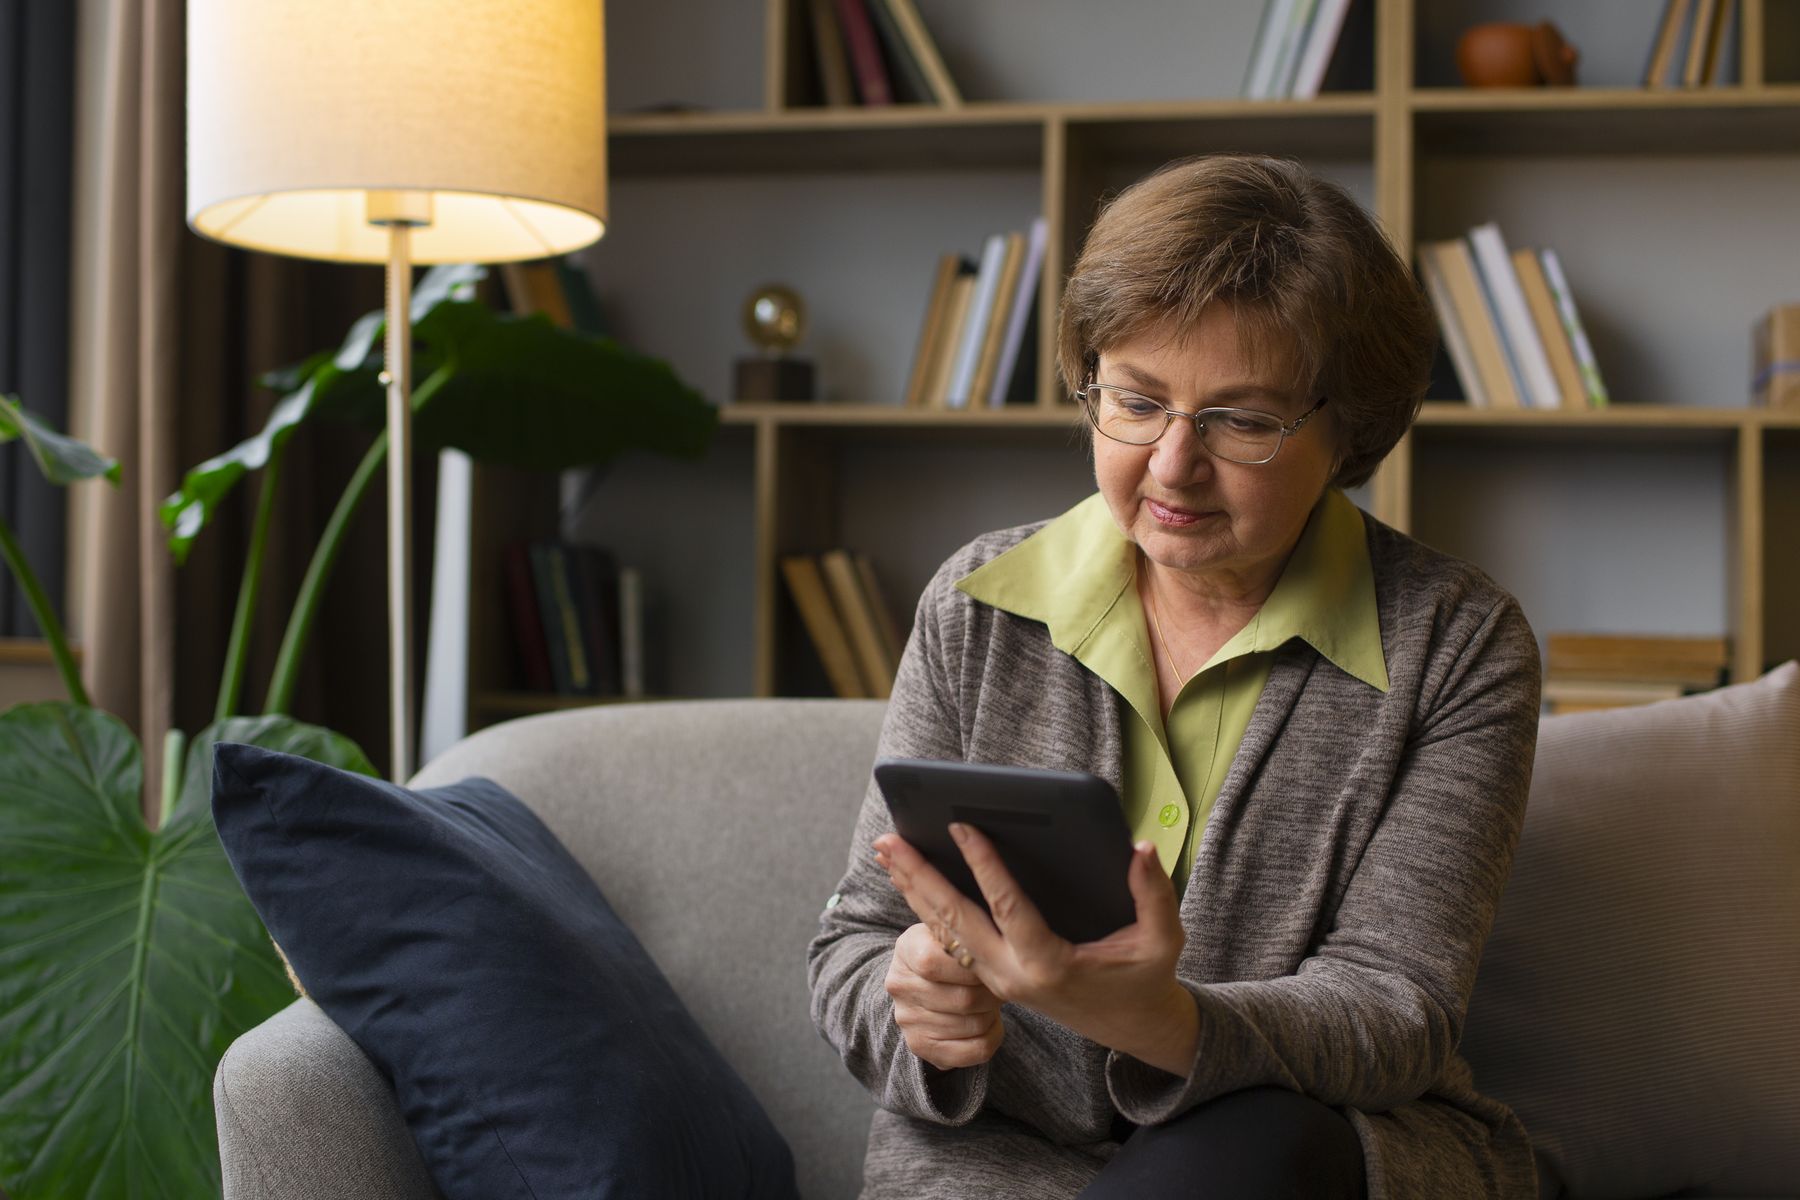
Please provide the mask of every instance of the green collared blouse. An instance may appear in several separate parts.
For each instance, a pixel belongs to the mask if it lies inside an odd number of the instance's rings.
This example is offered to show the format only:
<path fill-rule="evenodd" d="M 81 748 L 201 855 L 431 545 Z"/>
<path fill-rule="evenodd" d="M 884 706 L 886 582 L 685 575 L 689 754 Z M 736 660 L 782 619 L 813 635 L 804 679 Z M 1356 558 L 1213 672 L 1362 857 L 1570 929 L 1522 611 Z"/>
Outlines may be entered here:
<path fill-rule="evenodd" d="M 1362 514 L 1341 491 L 1329 488 L 1314 509 L 1277 583 L 1255 616 L 1183 685 L 1164 725 L 1145 616 L 1135 585 L 1137 546 L 1117 528 L 1101 494 L 1095 493 L 1012 548 L 959 580 L 956 586 L 979 602 L 1046 624 L 1053 645 L 1094 672 L 1128 702 L 1139 720 L 1123 722 L 1122 804 L 1134 841 L 1150 839 L 1179 894 L 1184 891 L 1201 833 L 1268 676 L 1275 650 L 1291 638 L 1300 638 L 1344 672 L 1385 694 L 1389 686 Z"/>

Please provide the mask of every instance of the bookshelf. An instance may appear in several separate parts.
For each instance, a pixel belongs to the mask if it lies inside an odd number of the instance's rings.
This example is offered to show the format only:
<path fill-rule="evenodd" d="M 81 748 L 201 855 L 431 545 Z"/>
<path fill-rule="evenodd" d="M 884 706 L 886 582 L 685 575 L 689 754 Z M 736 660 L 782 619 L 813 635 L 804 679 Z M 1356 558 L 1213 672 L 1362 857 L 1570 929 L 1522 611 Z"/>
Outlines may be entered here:
<path fill-rule="evenodd" d="M 1741 0 L 1734 40 L 1741 83 L 1696 90 L 1635 87 L 1662 6 L 1607 0 L 1556 18 L 1583 54 L 1583 87 L 1474 91 L 1451 85 L 1454 37 L 1480 20 L 1539 20 L 1538 10 L 1504 0 L 1360 0 L 1374 16 L 1367 87 L 1303 101 L 1235 99 L 1260 5 L 1139 0 L 1103 12 L 1075 0 L 919 1 L 967 102 L 960 108 L 829 109 L 808 104 L 802 0 L 765 0 L 758 31 L 736 6 L 688 1 L 608 18 L 614 59 L 639 46 L 613 84 L 616 111 L 666 98 L 658 89 L 686 54 L 713 68 L 691 88 L 706 111 L 614 114 L 609 123 L 614 230 L 585 257 L 628 341 L 667 359 L 714 400 L 726 400 L 730 358 L 750 351 L 736 331 L 735 305 L 766 276 L 797 285 L 817 316 L 799 350 L 821 364 L 822 402 L 724 406 L 717 450 L 704 465 L 622 460 L 610 467 L 589 509 L 564 515 L 562 532 L 644 561 L 670 692 L 692 696 L 829 694 L 776 568 L 780 554 L 844 544 L 868 550 L 902 621 L 935 564 L 975 532 L 1051 515 L 1092 489 L 1075 411 L 1057 394 L 1053 337 L 1061 287 L 1098 200 L 1174 156 L 1229 149 L 1292 155 L 1349 189 L 1378 217 L 1401 252 L 1497 218 L 1512 245 L 1554 245 L 1563 255 L 1616 403 L 1599 411 L 1493 411 L 1437 397 L 1357 501 L 1383 520 L 1481 564 L 1519 595 L 1537 629 L 1582 628 L 1729 634 L 1736 679 L 1800 651 L 1800 574 L 1786 545 L 1800 515 L 1800 412 L 1746 408 L 1749 324 L 1769 304 L 1790 300 L 1800 270 L 1785 199 L 1800 182 L 1800 2 Z M 1051 231 L 1039 296 L 1036 405 L 943 413 L 899 408 L 934 256 L 1043 214 Z M 498 596 L 471 596 L 471 728 L 535 708 L 514 686 Z M 489 487 L 508 502 L 478 509 L 473 562 L 507 537 L 556 529 L 554 482 L 513 479 Z M 1098 95 L 1068 63 L 1077 42 L 1110 88 L 1109 53 L 1145 94 Z M 1589 546 L 1629 547 L 1636 557 L 1597 574 Z M 761 34 L 761 61 L 726 56 L 724 44 Z M 1015 40 L 995 32 L 1008 21 L 1031 23 Z M 1748 217 L 1721 222 L 1721 205 L 1735 203 Z"/>

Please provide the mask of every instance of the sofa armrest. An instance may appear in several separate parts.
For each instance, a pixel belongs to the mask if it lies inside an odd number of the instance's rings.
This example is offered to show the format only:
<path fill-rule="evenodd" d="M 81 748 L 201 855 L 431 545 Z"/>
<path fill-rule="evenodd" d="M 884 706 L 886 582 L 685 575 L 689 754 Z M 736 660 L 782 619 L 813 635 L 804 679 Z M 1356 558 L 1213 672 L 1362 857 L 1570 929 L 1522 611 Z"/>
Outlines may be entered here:
<path fill-rule="evenodd" d="M 338 1200 L 349 1196 L 390 1197 L 400 1200 L 442 1200 L 421 1159 L 387 1081 L 348 1036 L 310 999 L 302 998 L 234 1041 L 221 1060 L 213 1084 L 225 1200 Z"/>

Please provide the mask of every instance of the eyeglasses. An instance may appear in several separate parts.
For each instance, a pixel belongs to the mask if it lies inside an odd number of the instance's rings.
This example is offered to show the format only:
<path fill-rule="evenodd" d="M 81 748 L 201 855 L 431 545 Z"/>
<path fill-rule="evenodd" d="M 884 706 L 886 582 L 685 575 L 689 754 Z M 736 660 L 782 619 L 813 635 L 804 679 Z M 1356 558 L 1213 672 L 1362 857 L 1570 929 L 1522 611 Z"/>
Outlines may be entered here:
<path fill-rule="evenodd" d="M 1287 425 L 1273 414 L 1251 409 L 1212 406 L 1192 413 L 1176 411 L 1140 394 L 1110 385 L 1088 384 L 1082 396 L 1086 416 L 1097 431 L 1113 440 L 1130 445 L 1147 445 L 1159 440 L 1176 417 L 1192 417 L 1200 441 L 1211 455 L 1233 462 L 1254 465 L 1272 460 L 1287 437 L 1295 435 L 1326 402 L 1324 396 L 1306 412 Z"/>

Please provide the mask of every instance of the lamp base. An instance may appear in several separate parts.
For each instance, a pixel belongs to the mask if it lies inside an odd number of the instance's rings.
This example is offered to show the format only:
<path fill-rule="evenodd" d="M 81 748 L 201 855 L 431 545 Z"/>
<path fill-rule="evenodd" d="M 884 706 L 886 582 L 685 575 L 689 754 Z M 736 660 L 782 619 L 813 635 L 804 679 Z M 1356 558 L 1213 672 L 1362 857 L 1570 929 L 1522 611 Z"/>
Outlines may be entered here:
<path fill-rule="evenodd" d="M 814 399 L 814 364 L 809 360 L 784 357 L 741 359 L 735 361 L 734 400 L 740 403 L 765 402 L 808 402 Z"/>

